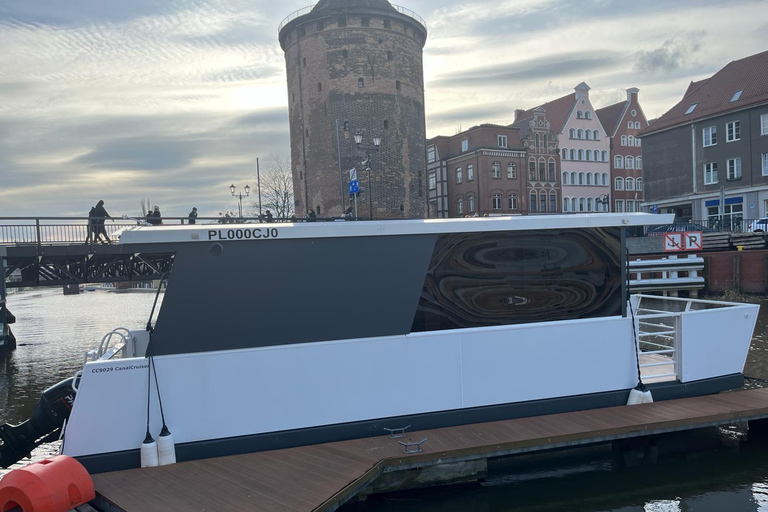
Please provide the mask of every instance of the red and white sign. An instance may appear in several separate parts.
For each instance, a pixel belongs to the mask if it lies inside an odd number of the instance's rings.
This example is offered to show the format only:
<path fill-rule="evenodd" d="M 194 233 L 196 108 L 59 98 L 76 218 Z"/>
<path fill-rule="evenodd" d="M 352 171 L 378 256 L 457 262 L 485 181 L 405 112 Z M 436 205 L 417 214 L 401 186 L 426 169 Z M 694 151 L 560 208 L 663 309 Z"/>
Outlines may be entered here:
<path fill-rule="evenodd" d="M 684 234 L 683 241 L 685 250 L 702 250 L 703 246 L 703 239 L 702 232 L 685 232 Z"/>
<path fill-rule="evenodd" d="M 702 250 L 703 246 L 703 241 L 702 232 L 672 232 L 664 234 L 663 247 L 664 252 L 675 252 L 691 250 Z"/>
<path fill-rule="evenodd" d="M 663 242 L 663 248 L 664 252 L 676 252 L 684 250 L 683 247 L 683 233 L 670 232 L 672 233 L 664 233 Z"/>

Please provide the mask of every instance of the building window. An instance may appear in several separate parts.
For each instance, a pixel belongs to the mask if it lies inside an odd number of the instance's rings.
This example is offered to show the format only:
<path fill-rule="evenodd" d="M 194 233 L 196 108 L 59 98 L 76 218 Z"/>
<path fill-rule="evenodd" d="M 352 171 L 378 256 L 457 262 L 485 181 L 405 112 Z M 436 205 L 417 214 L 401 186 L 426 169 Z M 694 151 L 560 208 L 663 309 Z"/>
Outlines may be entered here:
<path fill-rule="evenodd" d="M 727 161 L 727 180 L 734 180 L 741 179 L 742 175 L 741 164 L 741 157 L 729 159 Z"/>
<path fill-rule="evenodd" d="M 768 135 L 768 114 L 763 114 L 760 116 L 761 122 L 761 135 Z"/>
<path fill-rule="evenodd" d="M 621 144 L 622 146 L 626 146 L 627 144 L 627 139 L 626 135 L 622 135 L 621 138 Z"/>
<path fill-rule="evenodd" d="M 342 52 L 342 57 L 345 59 L 347 59 L 348 55 L 348 50 L 344 49 Z"/>
<path fill-rule="evenodd" d="M 498 146 L 504 148 L 508 147 L 507 146 L 507 136 L 505 135 L 498 135 L 497 138 Z"/>
<path fill-rule="evenodd" d="M 578 199 L 574 197 L 575 198 L 571 198 L 571 206 L 570 211 L 574 212 L 578 211 Z"/>
<path fill-rule="evenodd" d="M 370 26 L 370 18 L 366 17 L 362 17 L 361 20 L 361 25 L 364 26 Z"/>
<path fill-rule="evenodd" d="M 628 212 L 630 213 L 635 211 L 635 204 L 634 200 L 626 200 L 626 212 Z"/>
<path fill-rule="evenodd" d="M 434 145 L 430 145 L 427 150 L 427 152 L 428 162 L 431 163 L 436 161 L 436 148 Z"/>
<path fill-rule="evenodd" d="M 575 185 L 578 183 L 577 180 L 577 176 L 576 172 L 571 172 L 570 174 L 571 180 L 570 178 L 570 183 L 571 185 Z"/>
<path fill-rule="evenodd" d="M 358 86 L 359 88 L 363 88 L 364 86 L 364 77 L 363 79 L 362 77 L 358 79 Z"/>
<path fill-rule="evenodd" d="M 455 172 L 456 182 L 458 184 L 462 183 L 462 169 L 461 167 L 457 167 Z"/>
<path fill-rule="evenodd" d="M 762 156 L 762 175 L 764 176 L 768 176 L 768 153 L 763 153 Z"/>
<path fill-rule="evenodd" d="M 392 51 L 388 51 L 387 54 L 387 59 L 388 61 L 392 61 L 393 59 L 393 55 Z"/>
<path fill-rule="evenodd" d="M 717 164 L 713 162 L 704 164 L 704 184 L 714 184 L 718 182 L 717 173 Z"/>
<path fill-rule="evenodd" d="M 389 123 L 388 120 L 384 120 L 383 123 L 383 127 L 386 131 L 389 127 Z"/>
<path fill-rule="evenodd" d="M 642 163 L 642 158 L 641 156 L 637 156 L 635 162 L 636 169 L 641 169 L 643 168 Z"/>
<path fill-rule="evenodd" d="M 462 198 L 458 198 L 457 201 L 457 213 L 459 214 L 463 214 L 463 200 Z"/>
<path fill-rule="evenodd" d="M 502 208 L 502 194 L 498 192 L 493 194 L 493 209 L 496 210 L 501 210 Z"/>
<path fill-rule="evenodd" d="M 585 111 L 584 114 L 585 119 L 591 119 L 591 112 L 589 111 Z"/>
<path fill-rule="evenodd" d="M 716 126 L 710 126 L 702 130 L 702 134 L 703 146 L 706 147 L 712 146 L 717 144 L 717 135 Z"/>
<path fill-rule="evenodd" d="M 636 121 L 635 124 L 635 129 L 640 129 L 641 127 L 641 123 L 638 121 Z"/>
<path fill-rule="evenodd" d="M 530 160 L 532 161 L 529 161 L 529 180 L 534 181 L 536 180 L 536 163 L 534 160 Z"/>
<path fill-rule="evenodd" d="M 618 191 L 619 190 L 624 190 L 624 181 L 622 177 L 616 177 L 614 181 L 614 189 Z"/>
<path fill-rule="evenodd" d="M 565 147 L 563 150 L 562 148 L 562 160 L 568 160 L 568 151 Z"/>
<path fill-rule="evenodd" d="M 540 200 L 539 204 L 540 212 L 546 212 L 547 210 L 547 196 L 546 192 L 541 192 L 540 195 Z"/>
<path fill-rule="evenodd" d="M 467 167 L 467 180 L 469 181 L 473 181 L 474 177 L 474 171 L 473 164 L 468 164 Z"/>
<path fill-rule="evenodd" d="M 535 146 L 538 147 L 536 148 L 541 147 L 541 141 L 540 136 L 537 132 L 535 135 Z"/>
<path fill-rule="evenodd" d="M 579 198 L 579 211 L 582 212 L 586 211 L 586 201 L 584 197 L 580 197 L 582 198 Z"/>
<path fill-rule="evenodd" d="M 692 103 L 686 111 L 684 115 L 688 115 L 692 113 L 693 113 L 697 106 L 697 103 Z"/>
<path fill-rule="evenodd" d="M 461 150 L 462 152 L 466 152 L 468 149 L 468 140 L 464 139 L 466 140 L 462 140 L 461 145 Z"/>
<path fill-rule="evenodd" d="M 437 188 L 436 183 L 436 175 L 435 171 L 430 171 L 428 176 L 429 182 L 429 190 L 433 190 Z"/>
<path fill-rule="evenodd" d="M 509 197 L 509 208 L 512 210 L 517 210 L 518 208 L 518 196 L 515 194 L 511 194 Z"/>
<path fill-rule="evenodd" d="M 569 177 L 569 173 L 567 172 L 563 172 L 562 177 L 562 183 L 563 185 L 567 185 L 570 184 Z"/>
<path fill-rule="evenodd" d="M 593 174 L 591 173 L 587 173 L 586 176 L 586 183 L 587 185 L 591 185 L 593 184 L 592 179 L 593 181 Z"/>
<path fill-rule="evenodd" d="M 628 138 L 628 146 L 633 146 L 635 145 L 634 141 L 634 137 L 631 135 L 629 135 Z"/>
<path fill-rule="evenodd" d="M 586 151 L 586 160 L 588 161 L 592 160 L 592 151 L 588 149 Z"/>
<path fill-rule="evenodd" d="M 583 134 L 583 130 L 582 129 L 578 129 L 577 132 L 577 137 L 578 139 L 582 139 L 584 138 Z"/>
<path fill-rule="evenodd" d="M 401 83 L 398 79 L 398 81 L 396 81 L 396 90 L 399 91 L 401 90 Z"/>
<path fill-rule="evenodd" d="M 571 149 L 570 152 L 570 160 L 575 160 L 576 158 L 576 151 L 573 149 Z"/>
<path fill-rule="evenodd" d="M 321 92 L 322 90 L 322 85 L 323 84 L 319 83 L 317 85 L 318 92 Z"/>
<path fill-rule="evenodd" d="M 639 138 L 635 138 L 635 146 L 637 146 L 637 147 L 641 146 L 641 139 Z"/>
<path fill-rule="evenodd" d="M 542 158 L 539 162 L 538 169 L 538 175 L 539 181 L 546 181 L 546 164 L 545 162 Z"/>
<path fill-rule="evenodd" d="M 738 101 L 743 92 L 743 89 L 742 89 L 735 92 L 730 101 L 730 102 L 734 102 Z"/>
<path fill-rule="evenodd" d="M 548 148 L 548 138 L 547 134 L 544 134 L 543 137 L 543 146 L 544 148 Z"/>
<path fill-rule="evenodd" d="M 625 183 L 625 189 L 629 191 L 631 191 L 635 190 L 635 181 L 632 177 L 627 177 Z"/>
<path fill-rule="evenodd" d="M 516 164 L 513 162 L 509 162 L 508 164 L 507 171 L 508 169 L 507 175 L 508 179 L 516 179 Z"/>
<path fill-rule="evenodd" d="M 571 128 L 569 131 L 569 137 L 572 139 L 574 139 L 576 134 L 576 132 L 574 128 Z"/>
<path fill-rule="evenodd" d="M 468 211 L 470 212 L 474 212 L 475 208 L 474 203 L 474 197 L 473 195 L 469 195 L 467 199 L 468 207 Z"/>
<path fill-rule="evenodd" d="M 496 161 L 492 162 L 492 178 L 496 179 L 500 179 L 501 177 L 501 166 L 500 162 Z"/>
<path fill-rule="evenodd" d="M 731 142 L 740 140 L 740 121 L 733 121 L 735 122 L 726 123 L 726 142 Z"/>
<path fill-rule="evenodd" d="M 581 185 L 585 185 L 585 174 L 584 172 L 580 172 L 578 175 L 578 184 Z"/>
<path fill-rule="evenodd" d="M 614 168 L 621 169 L 623 168 L 623 157 L 619 155 L 618 155 L 614 157 Z"/>
<path fill-rule="evenodd" d="M 608 152 L 605 150 L 603 150 L 602 153 L 602 161 L 604 162 L 608 162 Z"/>
<path fill-rule="evenodd" d="M 578 112 L 577 110 L 577 119 L 582 119 L 583 115 L 583 112 L 579 110 Z"/>
<path fill-rule="evenodd" d="M 577 159 L 580 161 L 584 160 L 584 150 L 580 149 L 579 148 Z"/>
<path fill-rule="evenodd" d="M 641 191 L 643 190 L 643 178 L 637 178 L 636 183 L 636 190 Z"/>
<path fill-rule="evenodd" d="M 533 192 L 530 195 L 530 200 L 529 211 L 532 212 L 537 212 L 537 197 L 538 197 L 537 193 Z"/>
<path fill-rule="evenodd" d="M 626 156 L 625 159 L 625 168 L 628 169 L 634 169 L 634 157 L 630 156 Z"/>
<path fill-rule="evenodd" d="M 603 173 L 602 176 L 602 185 L 604 186 L 608 186 L 608 173 Z"/>
<path fill-rule="evenodd" d="M 637 112 L 634 108 L 631 112 L 632 117 L 635 117 L 637 114 Z"/>
<path fill-rule="evenodd" d="M 557 208 L 557 204 L 556 193 L 554 192 L 550 192 L 550 196 L 549 194 L 550 200 L 549 211 L 552 212 L 556 212 Z"/>
<path fill-rule="evenodd" d="M 568 212 L 569 210 L 569 198 L 565 197 L 563 198 L 563 202 L 562 211 L 564 212 Z"/>
<path fill-rule="evenodd" d="M 338 18 L 338 27 L 346 27 L 347 25 L 347 21 L 345 16 L 343 16 Z"/>
<path fill-rule="evenodd" d="M 629 121 L 628 123 L 628 127 L 629 129 L 633 129 L 634 127 L 634 123 L 633 121 Z"/>
<path fill-rule="evenodd" d="M 594 129 L 593 135 L 593 139 L 596 140 L 600 140 L 600 138 L 599 131 L 595 130 Z"/>
<path fill-rule="evenodd" d="M 624 201 L 622 200 L 616 200 L 615 203 L 615 211 L 620 213 L 623 212 L 624 212 Z"/>
<path fill-rule="evenodd" d="M 555 178 L 555 164 L 554 160 L 550 159 L 548 166 L 549 170 L 549 181 L 552 182 L 556 181 Z"/>

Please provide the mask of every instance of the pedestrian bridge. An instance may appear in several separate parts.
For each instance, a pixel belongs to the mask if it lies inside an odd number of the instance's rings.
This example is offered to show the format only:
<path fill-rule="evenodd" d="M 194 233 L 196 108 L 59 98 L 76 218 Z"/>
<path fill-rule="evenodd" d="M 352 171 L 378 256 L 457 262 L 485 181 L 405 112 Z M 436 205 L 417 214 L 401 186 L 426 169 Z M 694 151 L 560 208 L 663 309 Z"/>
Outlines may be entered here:
<path fill-rule="evenodd" d="M 174 256 L 172 252 L 158 252 L 157 246 L 133 246 L 129 249 L 114 242 L 115 236 L 120 229 L 146 223 L 140 220 L 125 218 L 105 221 L 105 230 L 113 243 L 97 243 L 88 238 L 89 227 L 87 218 L 56 217 L 40 218 L 0 217 L 0 265 L 3 271 L 5 288 L 49 286 L 63 286 L 69 284 L 135 282 L 158 279 L 171 268 Z M 187 220 L 179 218 L 165 218 L 165 223 L 180 223 Z"/>

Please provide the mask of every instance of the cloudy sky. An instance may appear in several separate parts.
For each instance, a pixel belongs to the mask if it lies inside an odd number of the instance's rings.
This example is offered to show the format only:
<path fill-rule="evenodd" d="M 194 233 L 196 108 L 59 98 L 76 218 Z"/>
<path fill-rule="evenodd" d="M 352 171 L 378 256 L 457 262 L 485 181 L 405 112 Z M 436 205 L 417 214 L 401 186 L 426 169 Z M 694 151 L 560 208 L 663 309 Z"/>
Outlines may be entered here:
<path fill-rule="evenodd" d="M 193 204 L 206 216 L 236 207 L 227 186 L 255 185 L 255 160 L 289 156 L 286 80 L 283 56 L 275 35 L 282 18 L 307 4 L 308 0 L 81 0 L 0 0 L 0 215 L 85 215 L 94 202 L 103 197 L 111 214 L 137 214 L 142 197 L 160 205 L 165 215 L 185 216 Z M 568 93 L 582 80 L 591 86 L 592 103 L 598 108 L 624 99 L 626 87 L 639 87 L 642 106 L 649 118 L 656 117 L 678 102 L 689 81 L 709 76 L 730 61 L 768 49 L 767 1 L 675 0 L 486 0 L 399 0 L 426 19 L 430 31 L 425 50 L 426 111 L 428 136 L 447 134 L 483 122 L 510 123 L 516 108 L 528 108 Z"/>

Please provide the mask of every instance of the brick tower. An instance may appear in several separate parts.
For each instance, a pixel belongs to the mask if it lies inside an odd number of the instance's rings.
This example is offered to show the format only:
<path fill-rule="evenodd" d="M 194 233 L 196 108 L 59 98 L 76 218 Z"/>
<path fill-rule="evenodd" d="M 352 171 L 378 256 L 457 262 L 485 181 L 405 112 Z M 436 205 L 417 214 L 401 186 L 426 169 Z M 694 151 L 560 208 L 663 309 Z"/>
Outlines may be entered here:
<path fill-rule="evenodd" d="M 319 217 L 339 217 L 351 203 L 348 184 L 350 168 L 356 167 L 361 191 L 357 199 L 358 216 L 381 218 L 422 218 L 426 216 L 426 191 L 425 126 L 422 54 L 427 34 L 426 25 L 417 14 L 399 7 L 395 8 L 386 0 L 321 0 L 314 7 L 298 11 L 284 20 L 279 29 L 279 40 L 285 55 L 287 73 L 292 169 L 297 216 L 313 208 Z M 370 155 L 369 172 L 361 163 L 366 157 L 366 150 Z M 362 134 L 362 144 L 355 144 L 355 134 Z M 374 137 L 381 137 L 380 147 L 374 148 Z"/>

